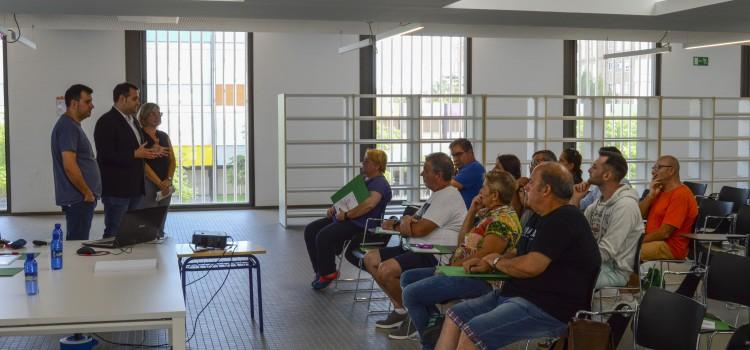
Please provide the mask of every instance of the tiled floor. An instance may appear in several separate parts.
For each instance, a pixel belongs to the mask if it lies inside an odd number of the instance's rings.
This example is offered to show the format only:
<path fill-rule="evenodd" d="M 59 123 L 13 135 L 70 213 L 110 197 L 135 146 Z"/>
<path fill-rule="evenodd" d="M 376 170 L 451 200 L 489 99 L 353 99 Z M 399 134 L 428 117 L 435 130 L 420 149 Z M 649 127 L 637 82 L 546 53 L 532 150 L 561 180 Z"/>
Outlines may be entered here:
<path fill-rule="evenodd" d="M 225 231 L 238 240 L 250 240 L 267 248 L 269 253 L 258 257 L 261 261 L 264 303 L 265 333 L 261 335 L 256 324 L 250 323 L 248 298 L 247 275 L 246 271 L 234 271 L 229 274 L 226 284 L 199 319 L 194 329 L 195 316 L 226 278 L 226 272 L 215 271 L 188 287 L 188 315 L 187 336 L 195 334 L 188 344 L 190 349 L 419 349 L 415 341 L 395 341 L 387 339 L 387 333 L 374 329 L 374 323 L 380 316 L 367 316 L 366 304 L 360 303 L 353 304 L 351 294 L 337 294 L 330 288 L 322 292 L 315 292 L 308 286 L 313 276 L 304 246 L 301 226 L 293 226 L 286 229 L 277 224 L 276 210 L 228 210 L 224 211 L 182 212 L 169 213 L 166 231 L 177 241 L 187 241 L 195 229 Z M 6 238 L 47 239 L 54 223 L 64 220 L 59 216 L 17 216 L 13 217 L 0 217 L 0 233 Z M 57 340 L 63 335 L 38 337 L 0 337 L 0 349 L 58 349 Z M 166 331 L 148 331 L 102 334 L 106 339 L 122 343 L 151 345 L 164 344 L 167 340 Z M 95 215 L 91 238 L 97 238 L 103 230 L 103 215 Z M 718 303 L 711 303 L 711 311 L 732 316 Z M 96 349 L 130 349 L 138 346 L 118 346 L 103 344 Z M 723 349 L 726 339 L 716 337 L 713 349 Z M 188 276 L 189 282 L 199 278 L 204 273 L 196 272 Z M 628 333 L 619 349 L 630 348 Z M 524 348 L 518 344 L 510 348 Z M 742 322 L 747 322 L 747 318 L 743 315 Z M 353 271 L 349 266 L 347 274 Z"/>

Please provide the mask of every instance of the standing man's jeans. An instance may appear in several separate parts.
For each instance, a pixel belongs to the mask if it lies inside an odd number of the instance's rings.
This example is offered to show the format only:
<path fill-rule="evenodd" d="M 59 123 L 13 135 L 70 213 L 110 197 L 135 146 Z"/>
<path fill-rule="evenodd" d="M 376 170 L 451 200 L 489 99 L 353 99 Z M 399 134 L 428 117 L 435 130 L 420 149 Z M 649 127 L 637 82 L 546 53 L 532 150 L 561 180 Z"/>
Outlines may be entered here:
<path fill-rule="evenodd" d="M 460 277 L 452 277 L 440 275 L 435 275 L 435 268 L 420 268 L 402 272 L 400 282 L 403 290 L 402 295 L 404 306 L 407 310 L 414 326 L 421 336 L 425 329 L 431 316 L 439 313 L 436 304 L 457 300 L 479 297 L 492 291 L 490 284 L 479 279 Z M 424 349 L 432 349 L 434 344 L 422 343 Z"/>
<path fill-rule="evenodd" d="M 66 233 L 65 240 L 88 240 L 95 207 L 98 204 L 96 200 L 93 202 L 87 202 L 83 201 L 67 206 L 62 206 L 62 209 L 65 214 L 66 220 Z"/>
<path fill-rule="evenodd" d="M 122 218 L 127 211 L 140 208 L 140 204 L 143 199 L 142 195 L 131 197 L 114 197 L 112 196 L 102 197 L 102 202 L 104 206 L 105 222 L 104 238 L 111 237 L 117 235 L 119 231 L 119 228 Z"/>

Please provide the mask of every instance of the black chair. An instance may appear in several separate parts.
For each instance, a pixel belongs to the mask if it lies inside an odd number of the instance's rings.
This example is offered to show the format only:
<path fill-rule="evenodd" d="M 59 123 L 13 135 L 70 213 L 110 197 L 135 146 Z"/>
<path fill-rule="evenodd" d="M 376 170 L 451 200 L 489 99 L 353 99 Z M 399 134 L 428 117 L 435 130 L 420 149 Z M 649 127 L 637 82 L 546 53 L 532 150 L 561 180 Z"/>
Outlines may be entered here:
<path fill-rule="evenodd" d="M 722 226 L 727 226 L 727 230 L 723 231 L 724 233 L 728 232 L 728 224 L 733 220 L 732 211 L 735 203 L 729 201 L 715 200 L 703 197 L 698 199 L 698 215 L 695 222 L 693 231 L 697 233 L 720 233 Z"/>
<path fill-rule="evenodd" d="M 741 206 L 738 211 L 735 220 L 735 226 L 732 233 L 740 235 L 745 235 L 744 244 L 745 252 L 745 256 L 750 256 L 748 253 L 748 249 L 750 245 L 750 205 L 745 204 Z"/>
<path fill-rule="evenodd" d="M 689 187 L 692 192 L 695 196 L 704 196 L 707 189 L 707 184 L 700 183 L 694 182 L 686 181 L 682 183 Z"/>
<path fill-rule="evenodd" d="M 671 350 L 698 349 L 699 333 L 706 310 L 705 306 L 690 298 L 658 288 L 650 288 L 645 294 L 636 316 L 636 344 L 652 349 Z"/>
<path fill-rule="evenodd" d="M 732 187 L 728 186 L 723 186 L 720 191 L 718 195 L 718 200 L 723 201 L 728 201 L 734 203 L 734 207 L 732 212 L 736 212 L 743 205 L 748 204 L 748 199 L 750 196 L 750 189 Z"/>
<path fill-rule="evenodd" d="M 709 265 L 706 274 L 706 293 L 708 298 L 728 303 L 737 304 L 746 307 L 750 307 L 750 280 L 743 277 L 750 275 L 750 258 L 733 254 L 722 252 L 712 252 Z M 729 334 L 734 333 L 736 325 L 738 321 L 739 311 L 733 325 L 729 325 L 729 331 L 717 331 L 709 330 L 704 333 L 711 333 L 707 344 L 709 350 L 714 334 Z M 716 317 L 712 316 L 711 319 L 722 321 Z"/>
<path fill-rule="evenodd" d="M 691 298 L 659 288 L 653 287 L 647 290 L 637 310 L 633 325 L 634 341 L 634 346 L 641 346 L 652 349 L 668 350 L 698 349 L 700 330 L 706 310 L 705 306 Z M 580 311 L 576 315 L 599 315 L 632 314 L 634 310 L 610 310 L 612 311 L 592 312 Z"/>

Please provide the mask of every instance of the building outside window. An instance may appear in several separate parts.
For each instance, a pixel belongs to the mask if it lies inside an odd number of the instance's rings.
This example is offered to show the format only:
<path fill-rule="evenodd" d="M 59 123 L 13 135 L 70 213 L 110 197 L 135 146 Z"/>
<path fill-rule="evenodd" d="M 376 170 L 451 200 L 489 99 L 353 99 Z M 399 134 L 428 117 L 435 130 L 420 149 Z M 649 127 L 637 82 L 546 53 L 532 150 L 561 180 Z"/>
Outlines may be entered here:
<path fill-rule="evenodd" d="M 158 128 L 169 134 L 177 160 L 176 181 L 176 192 L 172 203 L 189 205 L 249 203 L 248 189 L 249 183 L 247 168 L 248 151 L 248 114 L 250 102 L 247 98 L 248 75 L 247 58 L 247 32 L 154 31 L 146 31 L 147 60 L 146 64 L 147 80 L 145 101 L 159 104 L 163 117 L 162 125 Z"/>

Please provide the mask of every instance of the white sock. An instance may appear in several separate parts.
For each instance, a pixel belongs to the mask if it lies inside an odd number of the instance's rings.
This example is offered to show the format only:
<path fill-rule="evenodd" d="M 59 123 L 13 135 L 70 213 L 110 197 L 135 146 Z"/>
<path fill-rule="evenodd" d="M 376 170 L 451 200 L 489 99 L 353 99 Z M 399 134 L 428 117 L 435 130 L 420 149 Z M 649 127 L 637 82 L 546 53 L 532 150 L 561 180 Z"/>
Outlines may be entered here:
<path fill-rule="evenodd" d="M 397 314 L 402 315 L 406 314 L 407 313 L 406 309 L 402 308 L 395 308 L 394 310 Z"/>

